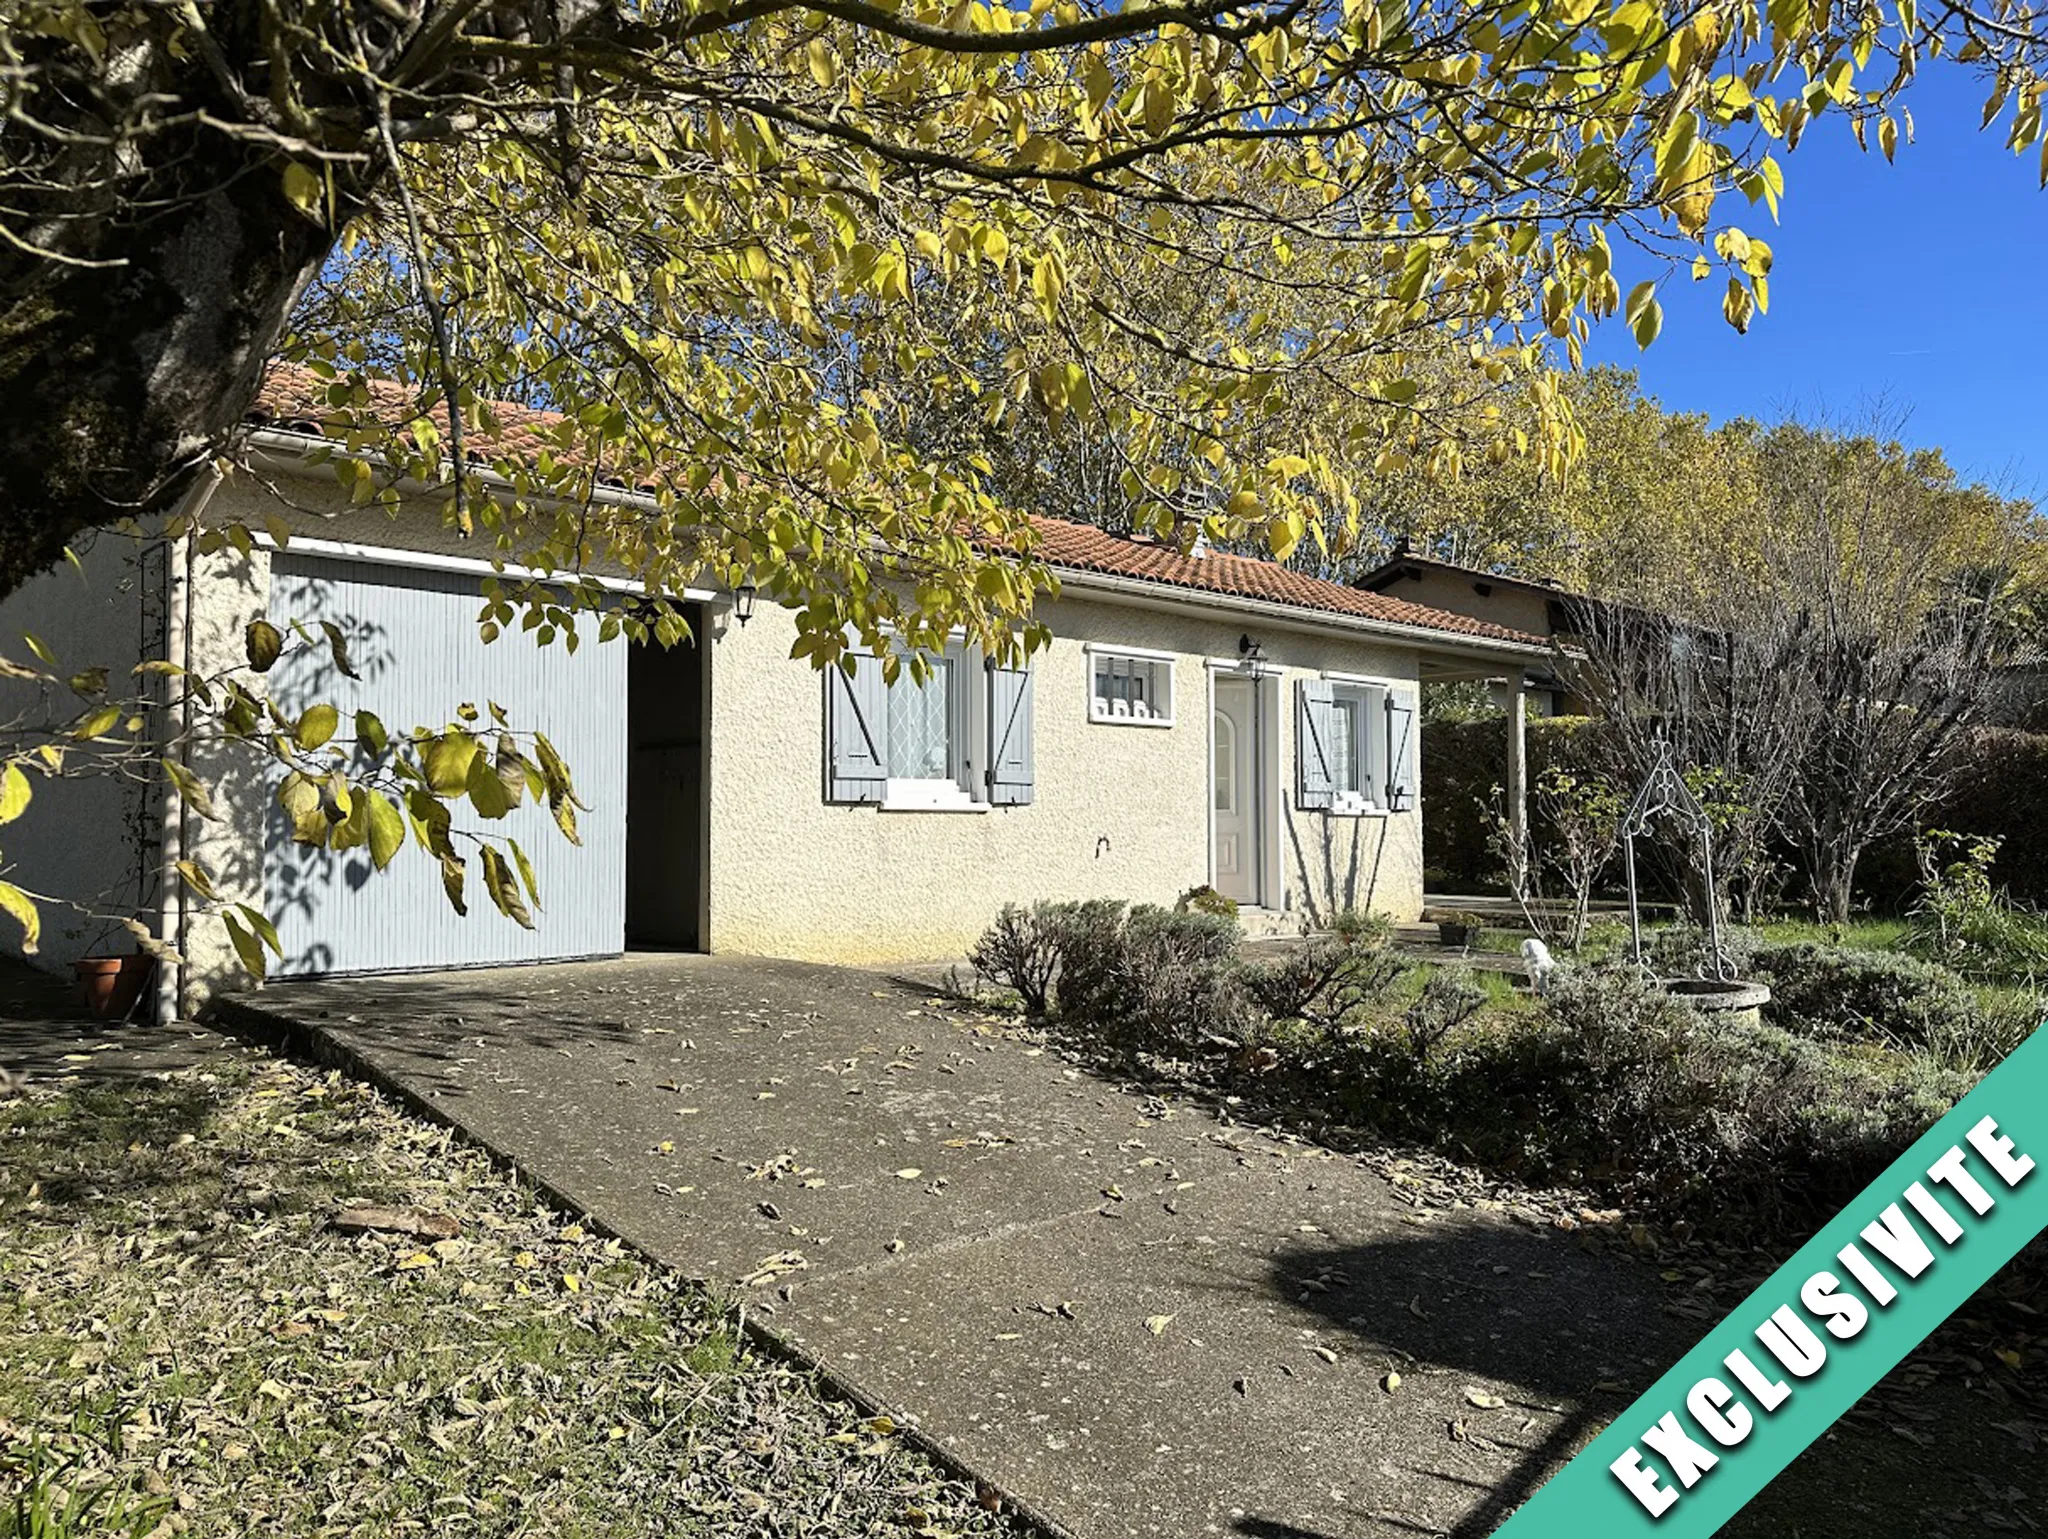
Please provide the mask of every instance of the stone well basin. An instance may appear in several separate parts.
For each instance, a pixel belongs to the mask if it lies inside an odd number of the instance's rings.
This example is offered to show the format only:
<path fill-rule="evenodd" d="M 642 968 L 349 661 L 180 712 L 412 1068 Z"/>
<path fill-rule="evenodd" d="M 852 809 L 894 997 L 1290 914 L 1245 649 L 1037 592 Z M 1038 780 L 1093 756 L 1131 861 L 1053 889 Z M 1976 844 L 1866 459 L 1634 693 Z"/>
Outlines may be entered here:
<path fill-rule="evenodd" d="M 1757 1024 L 1760 1019 L 1760 1007 L 1771 1000 L 1771 991 L 1767 985 L 1755 981 L 1690 978 L 1668 978 L 1659 980 L 1658 986 L 1671 995 L 1685 1000 L 1703 1012 L 1726 1016 L 1747 1024 Z"/>

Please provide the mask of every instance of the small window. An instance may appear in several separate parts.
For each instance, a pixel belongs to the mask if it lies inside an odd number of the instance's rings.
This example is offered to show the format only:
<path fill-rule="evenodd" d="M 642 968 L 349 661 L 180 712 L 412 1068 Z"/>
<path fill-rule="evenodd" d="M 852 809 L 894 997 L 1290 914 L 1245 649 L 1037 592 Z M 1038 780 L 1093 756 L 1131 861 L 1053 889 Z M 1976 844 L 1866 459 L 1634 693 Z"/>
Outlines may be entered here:
<path fill-rule="evenodd" d="M 905 665 L 890 682 L 873 653 L 853 651 L 854 669 L 825 669 L 825 800 L 832 803 L 880 805 L 885 810 L 984 810 L 991 806 L 1024 806 L 1034 800 L 1032 669 L 999 665 L 956 641 L 925 657 L 921 678 Z"/>
<path fill-rule="evenodd" d="M 1118 724 L 1168 726 L 1173 718 L 1171 658 L 1136 653 L 1089 649 L 1090 719 Z"/>
<path fill-rule="evenodd" d="M 1299 805 L 1348 815 L 1388 810 L 1388 788 L 1383 784 L 1389 759 L 1386 731 L 1388 692 L 1385 686 L 1325 678 L 1298 683 L 1297 751 L 1300 759 Z"/>

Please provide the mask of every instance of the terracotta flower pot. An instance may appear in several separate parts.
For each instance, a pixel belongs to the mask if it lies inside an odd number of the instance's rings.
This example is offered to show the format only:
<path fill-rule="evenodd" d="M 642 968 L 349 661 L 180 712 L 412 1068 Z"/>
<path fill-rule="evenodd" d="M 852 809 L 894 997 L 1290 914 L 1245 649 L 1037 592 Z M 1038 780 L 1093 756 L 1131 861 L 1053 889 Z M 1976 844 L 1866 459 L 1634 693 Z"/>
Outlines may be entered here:
<path fill-rule="evenodd" d="M 103 1019 L 125 1018 L 137 1002 L 149 974 L 152 959 L 139 953 L 115 957 L 86 957 L 75 962 L 74 970 L 84 1001 L 95 1015 Z"/>

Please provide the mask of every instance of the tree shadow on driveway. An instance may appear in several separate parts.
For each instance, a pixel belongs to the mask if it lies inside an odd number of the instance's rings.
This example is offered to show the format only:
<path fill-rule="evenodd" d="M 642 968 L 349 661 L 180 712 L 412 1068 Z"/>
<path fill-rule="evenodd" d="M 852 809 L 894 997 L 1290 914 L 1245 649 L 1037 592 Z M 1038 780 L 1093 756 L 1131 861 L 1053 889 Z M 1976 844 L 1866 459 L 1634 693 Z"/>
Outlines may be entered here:
<path fill-rule="evenodd" d="M 1588 1253 L 1565 1231 L 1473 1217 L 1446 1216 L 1428 1220 L 1413 1234 L 1362 1244 L 1304 1244 L 1291 1247 L 1272 1264 L 1269 1286 L 1314 1322 L 1323 1339 L 1348 1355 L 1376 1356 L 1393 1364 L 1402 1381 L 1382 1396 L 1430 1425 L 1426 1436 L 1402 1438 L 1362 1518 L 1380 1531 L 1408 1531 L 1471 1539 L 1491 1533 L 1692 1340 L 1663 1313 L 1644 1275 L 1620 1261 Z M 1235 1520 L 1235 1531 L 1255 1539 L 1340 1539 L 1270 1516 L 1249 1513 Z"/>
<path fill-rule="evenodd" d="M 1429 1409 L 1466 1424 L 1466 1434 L 1498 1456 L 1486 1478 L 1473 1484 L 1477 1500 L 1453 1522 L 1414 1522 L 1412 1531 L 1468 1539 L 1489 1535 L 1687 1349 L 1704 1327 L 1667 1316 L 1640 1265 L 1587 1254 L 1563 1231 L 1469 1223 L 1395 1243 L 1297 1247 L 1273 1267 L 1273 1287 L 1352 1340 L 1351 1350 L 1413 1356 L 1419 1380 L 1451 1372 L 1450 1395 L 1432 1395 Z M 1948 1539 L 1974 1533 L 2035 1531 L 2048 1498 L 2048 1463 L 2033 1452 L 2048 1427 L 2009 1395 L 1974 1392 L 1964 1376 L 1934 1377 L 1911 1358 L 1858 1408 L 1799 1456 L 1727 1527 L 1729 1535 L 1851 1539 L 1878 1532 Z M 1247 1539 L 1350 1539 L 1351 1530 L 1320 1530 L 1267 1515 L 1245 1514 L 1232 1527 Z M 1469 1406 L 1458 1374 L 1488 1386 L 1508 1402 L 1504 1411 Z M 1410 1470 L 1432 1484 L 1459 1484 L 1469 1478 L 1424 1460 Z M 1398 1513 L 1358 1513 L 1379 1532 L 1406 1527 Z"/>

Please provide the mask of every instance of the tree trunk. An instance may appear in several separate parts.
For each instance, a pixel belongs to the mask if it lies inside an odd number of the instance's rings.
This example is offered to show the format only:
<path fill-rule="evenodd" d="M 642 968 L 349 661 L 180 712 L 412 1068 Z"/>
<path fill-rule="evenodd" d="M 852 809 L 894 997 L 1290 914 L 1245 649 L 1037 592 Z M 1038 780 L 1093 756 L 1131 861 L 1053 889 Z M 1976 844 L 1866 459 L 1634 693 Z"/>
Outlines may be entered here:
<path fill-rule="evenodd" d="M 60 558 L 66 545 L 85 529 L 167 506 L 246 410 L 292 306 L 331 248 L 333 236 L 284 199 L 278 170 L 236 150 L 186 174 L 211 189 L 135 221 L 116 215 L 97 221 L 96 239 L 66 241 L 67 251 L 124 266 L 92 269 L 14 253 L 0 270 L 0 396 L 11 404 L 0 420 L 0 596 Z"/>
<path fill-rule="evenodd" d="M 1861 852 L 1861 844 L 1833 841 L 1815 847 L 1811 852 L 1808 878 L 1819 919 L 1837 924 L 1847 924 L 1853 905 L 1853 883 Z"/>
<path fill-rule="evenodd" d="M 49 37 L 25 42 L 25 114 L 0 142 L 0 197 L 11 238 L 0 249 L 0 479 L 0 596 L 55 560 L 83 529 L 166 508 L 244 414 L 295 302 L 381 174 L 379 160 L 362 152 L 363 86 L 346 71 L 295 79 L 307 106 L 347 149 L 340 159 L 314 164 L 309 153 L 284 149 L 262 120 L 270 58 L 261 7 L 240 0 L 210 6 L 207 34 L 218 68 L 208 69 L 172 8 L 147 15 L 94 55 Z M 309 213 L 286 197 L 284 171 L 297 158 L 336 203 Z"/>

